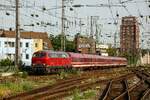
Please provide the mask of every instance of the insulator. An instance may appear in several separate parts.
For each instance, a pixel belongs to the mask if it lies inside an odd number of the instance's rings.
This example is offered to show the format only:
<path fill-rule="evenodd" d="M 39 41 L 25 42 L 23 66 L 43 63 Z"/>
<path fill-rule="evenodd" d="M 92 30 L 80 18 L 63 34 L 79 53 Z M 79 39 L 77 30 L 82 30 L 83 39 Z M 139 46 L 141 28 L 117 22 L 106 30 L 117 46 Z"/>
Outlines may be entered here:
<path fill-rule="evenodd" d="M 39 15 L 34 15 L 37 17 L 39 17 Z"/>
<path fill-rule="evenodd" d="M 117 17 L 119 17 L 119 14 L 116 14 Z"/>
<path fill-rule="evenodd" d="M 38 21 L 36 24 L 39 25 Z"/>
<path fill-rule="evenodd" d="M 73 11 L 73 8 L 70 8 L 70 11 Z"/>
<path fill-rule="evenodd" d="M 12 28 L 9 28 L 9 31 L 12 31 Z"/>
<path fill-rule="evenodd" d="M 34 14 L 31 14 L 32 17 L 34 17 Z"/>
<path fill-rule="evenodd" d="M 49 23 L 45 24 L 48 25 L 52 25 Z"/>
<path fill-rule="evenodd" d="M 141 18 L 143 18 L 143 15 L 140 15 Z"/>
<path fill-rule="evenodd" d="M 47 9 L 44 7 L 41 9 L 44 11 Z"/>
<path fill-rule="evenodd" d="M 11 14 L 7 12 L 5 12 L 7 13 L 5 14 L 9 16 Z"/>

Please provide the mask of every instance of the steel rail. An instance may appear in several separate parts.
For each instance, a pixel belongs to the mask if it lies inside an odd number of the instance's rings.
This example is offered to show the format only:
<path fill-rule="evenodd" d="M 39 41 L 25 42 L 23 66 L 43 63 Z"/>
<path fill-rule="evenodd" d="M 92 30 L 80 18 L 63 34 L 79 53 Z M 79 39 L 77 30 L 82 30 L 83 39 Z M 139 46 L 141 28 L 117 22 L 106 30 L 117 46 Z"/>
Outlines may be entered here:
<path fill-rule="evenodd" d="M 130 96 L 129 93 L 134 89 L 141 85 L 143 82 L 144 81 L 141 81 L 139 82 L 131 87 L 132 88 L 128 89 L 117 97 L 113 99 L 116 100 L 121 100 L 121 98 L 126 97 L 124 96 L 128 95 L 128 100 L 130 100 Z"/>
<path fill-rule="evenodd" d="M 150 88 L 148 88 L 143 94 L 143 96 L 139 99 L 141 100 L 145 100 L 146 98 L 150 93 Z"/>
<path fill-rule="evenodd" d="M 104 91 L 102 97 L 103 99 L 102 100 L 106 100 L 110 92 L 112 84 L 113 81 L 111 80 L 107 85 L 105 91 L 104 89 L 105 93 Z M 101 100 L 101 99 L 100 97 L 99 100 Z"/>

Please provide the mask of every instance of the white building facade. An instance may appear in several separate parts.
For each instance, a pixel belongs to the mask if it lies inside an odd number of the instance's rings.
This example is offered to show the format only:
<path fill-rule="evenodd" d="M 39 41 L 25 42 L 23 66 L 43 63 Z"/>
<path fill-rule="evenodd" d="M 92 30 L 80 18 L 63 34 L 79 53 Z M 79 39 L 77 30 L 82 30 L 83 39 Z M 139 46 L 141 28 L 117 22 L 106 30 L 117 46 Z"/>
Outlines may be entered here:
<path fill-rule="evenodd" d="M 108 45 L 96 44 L 96 51 L 98 54 L 99 52 L 101 56 L 108 56 L 107 49 L 109 48 Z"/>
<path fill-rule="evenodd" d="M 3 59 L 9 58 L 10 59 L 14 61 L 15 59 L 15 38 L 10 38 L 0 37 L 0 60 Z M 30 66 L 31 64 L 32 55 L 35 51 L 35 49 L 33 47 L 34 43 L 34 39 L 21 39 L 20 42 L 20 46 L 21 60 L 26 66 Z"/>

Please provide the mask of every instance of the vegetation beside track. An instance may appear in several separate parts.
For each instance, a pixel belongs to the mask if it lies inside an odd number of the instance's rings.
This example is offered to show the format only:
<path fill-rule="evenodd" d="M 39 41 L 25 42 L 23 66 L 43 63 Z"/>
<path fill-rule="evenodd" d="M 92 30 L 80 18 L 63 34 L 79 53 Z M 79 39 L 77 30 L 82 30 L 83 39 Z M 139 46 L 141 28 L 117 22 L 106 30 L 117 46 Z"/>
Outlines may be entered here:
<path fill-rule="evenodd" d="M 1 96 L 2 97 L 7 97 L 8 95 L 11 96 L 13 92 L 13 94 L 17 94 L 21 92 L 30 91 L 32 89 L 33 89 L 46 86 L 48 85 L 52 85 L 68 78 L 78 77 L 83 76 L 87 77 L 91 77 L 91 78 L 85 81 L 81 82 L 81 83 L 97 81 L 95 80 L 100 79 L 108 79 L 115 78 L 122 75 L 126 74 L 130 72 L 132 72 L 125 68 L 121 68 L 117 69 L 117 68 L 106 70 L 97 71 L 97 70 L 93 72 L 90 71 L 85 73 L 79 72 L 72 74 L 64 72 L 59 73 L 61 74 L 45 75 L 33 75 L 29 76 L 25 73 L 21 74 L 17 74 L 14 76 L 7 77 L 2 79 L 0 77 L 0 85 L 2 85 L 0 89 L 1 91 L 2 89 Z M 82 97 L 83 98 L 93 98 L 93 96 L 96 92 L 94 91 L 97 91 L 101 88 L 99 87 L 95 87 L 95 89 L 92 88 L 90 92 L 86 92 L 82 91 L 81 93 L 79 90 L 79 93 L 80 95 L 73 93 L 74 95 L 71 96 L 71 98 L 80 98 L 80 99 L 73 99 L 76 100 L 81 100 Z M 7 83 L 11 84 L 12 87 L 15 87 L 16 84 L 20 84 L 19 88 L 18 86 L 19 89 L 15 88 L 13 91 L 13 88 L 9 87 L 11 86 L 6 84 Z M 22 83 L 27 83 L 25 84 L 21 84 Z M 29 83 L 29 86 L 25 86 L 28 85 Z M 76 91 L 71 91 L 74 92 Z M 15 84 L 12 84 L 13 83 Z"/>
<path fill-rule="evenodd" d="M 21 92 L 29 91 L 36 88 L 42 87 L 48 85 L 52 85 L 56 82 L 55 78 L 50 76 L 51 77 L 45 76 L 28 76 L 28 75 L 24 73 L 22 74 L 16 74 L 13 76 L 4 77 L 0 77 L 0 98 L 7 97 L 5 96 L 13 95 L 17 94 Z"/>

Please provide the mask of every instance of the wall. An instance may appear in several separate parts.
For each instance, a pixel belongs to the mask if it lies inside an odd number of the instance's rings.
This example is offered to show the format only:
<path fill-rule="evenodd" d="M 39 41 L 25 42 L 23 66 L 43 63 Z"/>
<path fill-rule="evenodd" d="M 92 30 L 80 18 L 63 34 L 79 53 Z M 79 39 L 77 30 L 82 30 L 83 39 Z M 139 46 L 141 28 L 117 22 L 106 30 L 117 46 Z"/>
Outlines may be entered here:
<path fill-rule="evenodd" d="M 32 47 L 34 48 L 34 52 L 41 50 L 43 50 L 43 40 L 41 39 L 34 39 L 33 42 L 33 46 Z"/>
<path fill-rule="evenodd" d="M 149 53 L 145 54 L 142 58 L 141 56 L 141 64 L 150 64 L 150 54 Z"/>
<path fill-rule="evenodd" d="M 20 40 L 21 44 L 20 47 L 21 45 L 20 51 L 21 55 L 21 59 L 23 63 L 28 66 L 31 65 L 31 61 L 32 55 L 35 51 L 36 50 L 40 49 L 43 47 L 35 48 L 37 49 L 33 48 L 33 46 L 34 44 L 35 46 L 34 41 L 37 41 L 33 39 L 22 39 Z M 11 58 L 9 59 L 15 60 L 15 38 L 4 38 L 0 37 L 0 57 L 1 55 L 0 59 Z M 43 43 L 39 42 L 40 45 L 39 46 Z"/>

